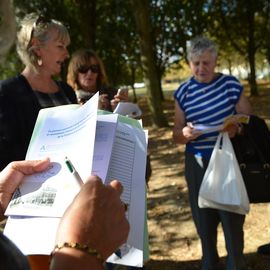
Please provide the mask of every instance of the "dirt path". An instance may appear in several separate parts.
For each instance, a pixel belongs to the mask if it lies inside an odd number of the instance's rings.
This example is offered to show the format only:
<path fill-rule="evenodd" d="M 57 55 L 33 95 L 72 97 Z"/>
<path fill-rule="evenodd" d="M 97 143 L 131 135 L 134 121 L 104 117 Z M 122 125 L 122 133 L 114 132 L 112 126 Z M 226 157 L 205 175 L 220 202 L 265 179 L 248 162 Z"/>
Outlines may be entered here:
<path fill-rule="evenodd" d="M 143 109 L 144 115 L 144 125 L 149 131 L 149 150 L 153 172 L 149 183 L 148 196 L 148 220 L 150 251 L 150 260 L 146 265 L 146 269 L 152 270 L 179 270 L 200 269 L 200 260 L 201 254 L 200 247 L 200 243 L 193 224 L 187 196 L 187 189 L 183 174 L 183 146 L 176 145 L 172 142 L 171 135 L 171 127 L 158 129 L 151 127 L 149 113 L 145 104 L 144 100 L 140 100 L 140 105 Z M 250 269 L 255 270 L 265 270 L 270 269 L 270 258 L 264 257 L 256 254 L 257 247 L 260 245 L 270 241 L 270 204 L 255 204 L 251 206 L 251 211 L 247 216 L 244 229 L 245 231 L 245 252 Z M 268 93 L 270 89 L 262 96 L 251 100 L 255 113 L 264 117 L 270 120 L 270 97 Z M 223 233 L 219 227 L 218 244 L 219 253 L 222 258 L 221 269 L 225 269 L 224 264 L 226 253 L 224 245 Z M 165 101 L 165 110 L 171 126 L 172 126 L 174 104 L 172 98 Z"/>

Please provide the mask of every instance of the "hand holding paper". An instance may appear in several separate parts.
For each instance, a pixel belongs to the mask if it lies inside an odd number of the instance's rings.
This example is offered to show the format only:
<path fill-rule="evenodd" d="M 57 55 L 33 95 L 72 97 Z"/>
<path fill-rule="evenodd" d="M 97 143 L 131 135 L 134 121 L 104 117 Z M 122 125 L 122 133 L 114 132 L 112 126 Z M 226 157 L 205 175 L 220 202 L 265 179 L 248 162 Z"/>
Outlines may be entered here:
<path fill-rule="evenodd" d="M 214 125 L 198 124 L 194 124 L 194 125 L 191 123 L 187 123 L 187 125 L 191 127 L 193 129 L 192 133 L 195 134 L 202 134 L 216 131 L 220 131 L 222 129 L 223 125 Z"/>
<path fill-rule="evenodd" d="M 142 113 L 138 105 L 134 103 L 128 102 L 119 102 L 116 108 L 115 107 L 114 113 L 118 113 L 118 114 L 126 116 L 133 118 L 135 118 L 140 117 Z"/>
<path fill-rule="evenodd" d="M 194 124 L 190 122 L 187 123 L 187 126 L 191 127 L 193 129 L 192 133 L 195 134 L 203 134 L 218 131 L 228 131 L 233 126 L 237 127 L 243 123 L 248 123 L 249 119 L 249 117 L 248 115 L 240 114 L 235 114 L 237 115 L 232 115 L 225 119 L 224 123 L 222 124 L 217 125 L 205 124 Z"/>

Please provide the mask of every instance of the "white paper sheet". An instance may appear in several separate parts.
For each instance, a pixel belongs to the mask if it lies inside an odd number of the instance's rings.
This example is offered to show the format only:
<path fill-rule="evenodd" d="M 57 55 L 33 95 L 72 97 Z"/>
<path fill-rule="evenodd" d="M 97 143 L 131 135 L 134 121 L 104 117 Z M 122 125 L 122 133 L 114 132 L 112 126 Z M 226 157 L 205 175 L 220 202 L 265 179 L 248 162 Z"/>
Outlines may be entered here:
<path fill-rule="evenodd" d="M 65 210 L 79 190 L 79 186 L 69 172 L 65 164 L 65 156 L 71 159 L 80 175 L 84 179 L 91 174 L 93 155 L 97 116 L 98 95 L 96 95 L 83 106 L 79 106 L 76 108 L 72 105 L 71 109 L 67 106 L 56 107 L 52 109 L 47 109 L 41 110 L 41 116 L 39 116 L 27 153 L 26 159 L 38 159 L 49 156 L 52 163 L 48 170 L 34 175 L 25 177 L 24 181 L 15 194 L 8 207 L 5 214 L 10 215 L 61 217 Z"/>
<path fill-rule="evenodd" d="M 130 265 L 139 267 L 143 266 L 143 259 L 144 241 L 143 237 L 137 237 L 142 236 L 142 232 L 144 232 L 145 220 L 145 180 L 146 152 L 146 140 L 144 130 L 132 127 L 126 123 L 118 122 L 113 151 L 111 159 L 110 168 L 106 179 L 106 183 L 110 182 L 113 179 L 119 179 L 124 186 L 124 190 L 121 199 L 130 206 L 127 212 L 127 217 L 130 223 L 130 231 L 127 243 L 121 247 L 122 259 L 113 254 L 108 260 L 110 262 L 126 265 Z M 129 181 L 131 177 L 133 181 Z"/>
<path fill-rule="evenodd" d="M 112 148 L 113 148 L 114 141 L 118 118 L 118 114 L 108 114 L 104 115 L 98 115 L 98 119 L 96 127 L 96 133 L 94 151 L 92 171 L 92 174 L 97 175 L 105 182 L 110 161 Z"/>
<path fill-rule="evenodd" d="M 142 112 L 137 104 L 129 102 L 119 102 L 117 106 L 114 111 L 114 113 L 121 114 L 119 115 L 127 116 L 132 118 L 136 118 L 141 116 L 142 114 Z"/>
<path fill-rule="evenodd" d="M 50 255 L 50 253 L 53 249 L 55 245 L 55 239 L 58 226 L 61 218 L 53 218 L 45 217 L 47 218 L 39 217 L 31 217 L 15 216 L 13 217 L 9 217 L 5 226 L 4 233 L 9 239 L 13 241 L 23 254 L 28 255 L 36 255 L 40 254 L 45 255 Z"/>
<path fill-rule="evenodd" d="M 121 198 L 122 201 L 129 205 L 128 211 L 126 213 L 128 219 L 130 223 L 130 231 L 127 243 L 120 248 L 121 258 L 114 254 L 108 258 L 108 262 L 126 265 L 130 265 L 140 267 L 143 265 L 143 257 L 144 241 L 143 237 L 145 222 L 145 172 L 147 147 L 146 143 L 145 132 L 143 129 L 136 127 L 129 123 L 121 122 L 127 118 L 115 115 L 99 115 L 98 118 L 93 166 L 93 173 L 97 173 L 102 178 L 106 184 L 115 179 L 119 180 L 122 184 L 124 188 Z M 105 155 L 108 154 L 108 148 L 112 150 L 110 159 Z M 108 167 L 103 165 L 108 163 Z M 131 122 L 136 120 L 129 119 Z"/>
<path fill-rule="evenodd" d="M 213 132 L 217 131 L 221 131 L 223 128 L 223 124 L 221 125 L 209 125 L 199 124 L 195 124 L 197 125 L 192 125 L 194 135 L 196 133 L 201 133 L 201 134 Z"/>

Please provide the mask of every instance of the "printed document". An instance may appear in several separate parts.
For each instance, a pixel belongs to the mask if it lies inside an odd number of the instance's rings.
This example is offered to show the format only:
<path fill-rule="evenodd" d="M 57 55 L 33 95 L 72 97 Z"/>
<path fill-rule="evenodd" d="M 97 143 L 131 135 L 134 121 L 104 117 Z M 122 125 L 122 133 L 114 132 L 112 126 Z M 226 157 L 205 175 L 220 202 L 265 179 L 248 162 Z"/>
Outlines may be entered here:
<path fill-rule="evenodd" d="M 81 176 L 84 181 L 91 173 L 98 175 L 106 184 L 115 179 L 119 180 L 124 187 L 121 199 L 130 206 L 126 214 L 130 224 L 130 231 L 127 243 L 121 247 L 121 258 L 113 254 L 108 260 L 110 262 L 139 267 L 143 265 L 144 234 L 145 226 L 145 171 L 147 147 L 145 133 L 137 120 L 114 114 L 97 115 L 98 96 L 94 97 L 82 106 L 68 105 L 41 110 L 30 143 L 26 159 L 39 159 L 48 155 L 51 160 L 51 167 L 44 172 L 27 177 L 16 193 L 8 207 L 6 213 L 9 217 L 4 232 L 21 250 L 25 255 L 36 254 L 50 254 L 53 248 L 56 231 L 60 218 L 67 207 L 80 189 L 77 183 L 70 174 L 65 164 L 65 155 L 69 158 Z"/>

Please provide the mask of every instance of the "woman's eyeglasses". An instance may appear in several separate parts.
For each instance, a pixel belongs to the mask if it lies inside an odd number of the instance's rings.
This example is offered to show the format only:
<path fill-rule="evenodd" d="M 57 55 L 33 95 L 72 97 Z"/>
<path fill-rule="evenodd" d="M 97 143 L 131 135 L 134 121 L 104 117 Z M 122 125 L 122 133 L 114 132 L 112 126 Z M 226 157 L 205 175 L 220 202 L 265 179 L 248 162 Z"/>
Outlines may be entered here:
<path fill-rule="evenodd" d="M 99 66 L 97 65 L 91 65 L 89 66 L 82 66 L 78 68 L 78 72 L 84 74 L 88 72 L 89 71 L 91 71 L 93 73 L 98 73 L 99 71 Z"/>

